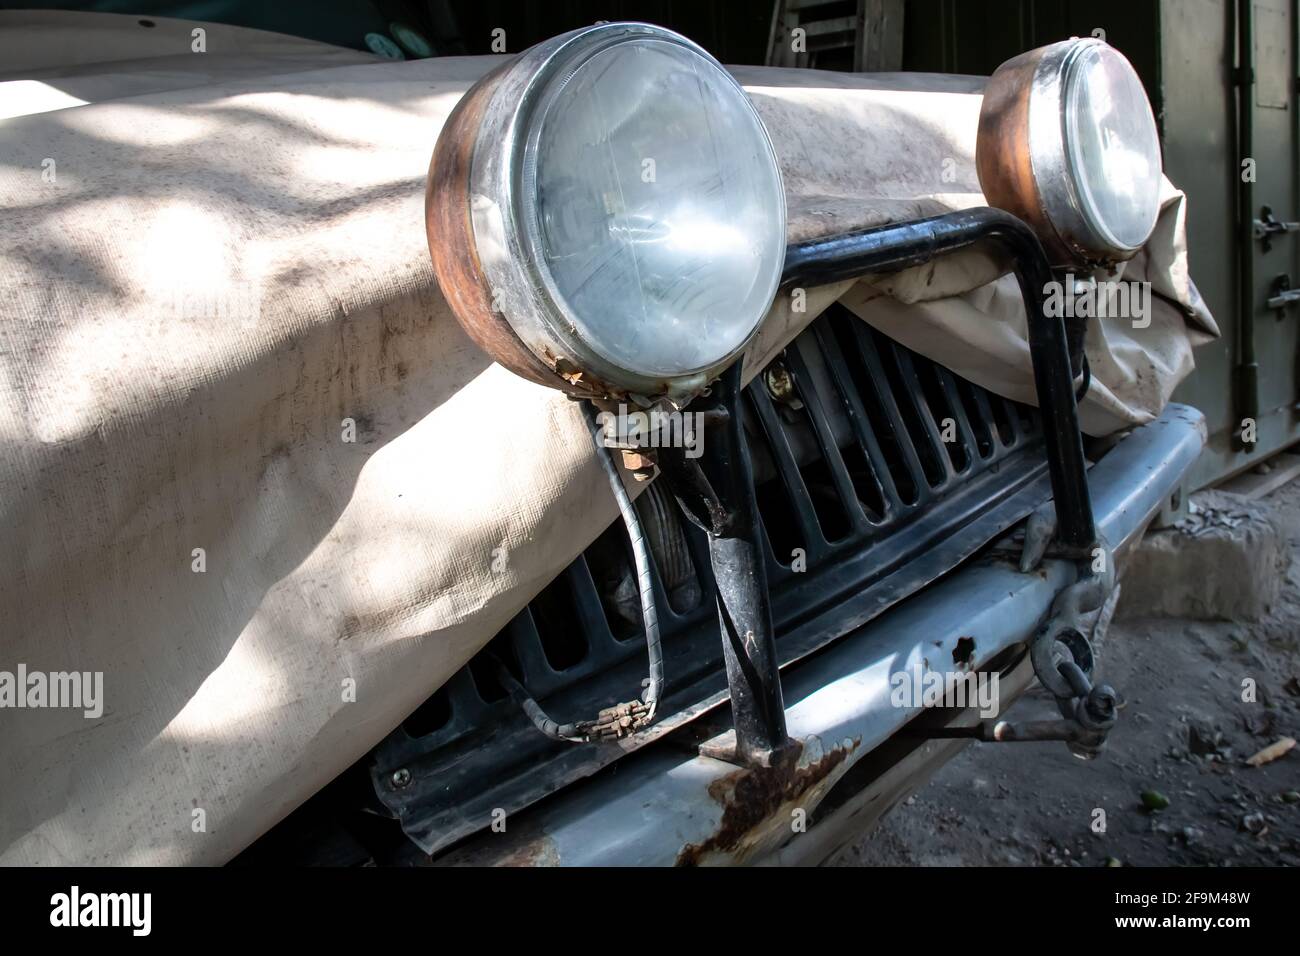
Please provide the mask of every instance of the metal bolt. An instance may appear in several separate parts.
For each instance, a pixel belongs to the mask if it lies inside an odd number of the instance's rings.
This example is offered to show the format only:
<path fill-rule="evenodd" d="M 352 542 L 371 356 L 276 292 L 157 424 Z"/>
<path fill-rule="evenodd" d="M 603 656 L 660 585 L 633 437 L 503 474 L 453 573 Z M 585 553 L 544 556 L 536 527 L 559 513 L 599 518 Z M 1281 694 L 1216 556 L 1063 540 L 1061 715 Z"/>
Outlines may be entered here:
<path fill-rule="evenodd" d="M 771 399 L 795 409 L 799 409 L 804 406 L 798 396 L 793 376 L 781 361 L 777 360 L 771 363 L 764 373 L 764 382 Z"/>
<path fill-rule="evenodd" d="M 395 789 L 402 789 L 408 786 L 411 781 L 411 774 L 409 770 L 404 767 L 393 772 L 390 778 L 390 782 Z"/>

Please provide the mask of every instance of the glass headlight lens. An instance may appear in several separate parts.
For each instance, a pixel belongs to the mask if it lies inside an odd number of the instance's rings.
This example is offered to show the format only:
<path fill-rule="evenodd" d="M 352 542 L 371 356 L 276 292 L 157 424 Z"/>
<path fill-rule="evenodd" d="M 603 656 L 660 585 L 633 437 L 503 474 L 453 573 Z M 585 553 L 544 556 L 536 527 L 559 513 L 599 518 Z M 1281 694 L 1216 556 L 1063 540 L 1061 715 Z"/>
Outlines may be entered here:
<path fill-rule="evenodd" d="M 730 364 L 753 336 L 776 293 L 785 256 L 785 203 L 777 160 L 761 119 L 738 83 L 709 55 L 685 38 L 656 26 L 623 23 L 598 25 L 539 44 L 479 83 L 458 105 L 435 149 L 427 208 L 431 253 L 444 291 L 466 329 L 498 360 L 530 377 L 586 394 L 689 398 Z M 512 354 L 502 335 L 506 328 L 532 358 Z"/>
<path fill-rule="evenodd" d="M 1070 39 L 1025 53 L 999 66 L 985 90 L 977 144 L 977 162 L 981 186 L 990 204 L 1004 208 L 1030 223 L 1058 262 L 1078 264 L 1106 264 L 1131 258 L 1148 240 L 1158 218 L 1162 167 L 1157 127 L 1147 96 L 1133 67 L 1121 53 L 1098 39 Z"/>
<path fill-rule="evenodd" d="M 1155 121 L 1146 94 L 1133 68 L 1121 54 L 1102 43 L 1084 46 L 1072 63 L 1065 82 L 1065 143 L 1082 210 L 1097 230 L 1116 247 L 1135 249 L 1146 243 L 1156 222 L 1161 178 L 1161 155 Z"/>
<path fill-rule="evenodd" d="M 725 358 L 746 341 L 771 302 L 784 255 L 785 237 L 781 183 L 766 135 L 741 88 L 718 67 L 681 45 L 650 38 L 632 40 L 600 51 L 547 89 L 525 157 L 524 221 L 528 245 L 553 297 L 591 348 L 612 364 L 650 377 L 698 372 Z"/>

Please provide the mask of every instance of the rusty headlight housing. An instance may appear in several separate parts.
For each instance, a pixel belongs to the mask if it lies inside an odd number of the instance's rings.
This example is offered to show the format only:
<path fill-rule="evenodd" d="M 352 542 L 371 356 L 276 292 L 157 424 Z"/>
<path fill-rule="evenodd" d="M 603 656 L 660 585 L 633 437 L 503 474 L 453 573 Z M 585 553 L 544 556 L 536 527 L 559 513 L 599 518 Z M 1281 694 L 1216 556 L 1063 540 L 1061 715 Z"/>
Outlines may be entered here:
<path fill-rule="evenodd" d="M 530 379 L 588 397 L 689 400 L 734 361 L 752 337 L 775 296 L 785 252 L 784 194 L 777 161 L 762 121 L 738 83 L 704 50 L 673 32 L 646 24 L 614 23 L 574 31 L 533 47 L 478 82 L 459 103 L 442 131 L 431 164 L 426 205 L 429 244 L 438 281 L 463 327 L 494 359 Z"/>
<path fill-rule="evenodd" d="M 977 145 L 977 166 L 981 186 L 990 204 L 1012 212 L 1035 228 L 1051 256 L 1060 264 L 1108 264 L 1130 258 L 1148 241 L 1158 216 L 1161 179 L 1161 155 L 1156 124 L 1147 96 L 1133 67 L 1122 54 L 1097 38 L 1075 38 L 1027 52 L 1001 65 L 987 84 L 981 112 Z"/>

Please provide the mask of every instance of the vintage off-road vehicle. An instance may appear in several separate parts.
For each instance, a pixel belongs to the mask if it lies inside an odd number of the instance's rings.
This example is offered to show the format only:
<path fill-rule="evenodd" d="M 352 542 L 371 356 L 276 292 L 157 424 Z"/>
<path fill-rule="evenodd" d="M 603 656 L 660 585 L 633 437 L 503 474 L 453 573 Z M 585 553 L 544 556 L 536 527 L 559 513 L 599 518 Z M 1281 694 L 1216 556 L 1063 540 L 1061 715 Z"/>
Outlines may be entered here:
<path fill-rule="evenodd" d="M 306 40 L 218 24 L 97 14 L 1 13 L 0 138 L 4 528 L 4 668 L 103 676 L 103 714 L 44 707 L 3 713 L 0 859 L 12 863 L 256 862 L 618 864 L 804 863 L 825 860 L 970 741 L 1058 741 L 1086 758 L 1102 750 L 1125 691 L 1107 686 L 1089 640 L 1113 610 L 1125 548 L 1168 501 L 1205 440 L 1200 413 L 1166 401 L 1213 325 L 1186 271 L 1182 195 L 1163 178 L 1155 122 L 1137 75 L 1119 52 L 1094 38 L 1065 40 L 1010 60 L 990 78 L 724 67 L 689 39 L 654 25 L 609 22 L 562 35 L 516 55 L 390 61 Z M 1059 705 L 1036 721 L 997 718 L 1037 678 Z"/>

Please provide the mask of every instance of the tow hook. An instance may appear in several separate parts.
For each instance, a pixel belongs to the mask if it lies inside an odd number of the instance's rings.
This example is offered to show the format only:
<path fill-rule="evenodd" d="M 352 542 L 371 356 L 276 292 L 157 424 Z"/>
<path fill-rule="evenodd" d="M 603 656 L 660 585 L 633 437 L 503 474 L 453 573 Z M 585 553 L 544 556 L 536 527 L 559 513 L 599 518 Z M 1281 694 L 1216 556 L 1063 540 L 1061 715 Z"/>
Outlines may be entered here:
<path fill-rule="evenodd" d="M 1055 675 L 1069 687 L 1069 696 L 1057 696 L 1057 703 L 1063 719 L 1014 722 L 999 720 L 984 720 L 971 727 L 941 728 L 933 737 L 968 737 L 987 742 L 1064 741 L 1074 755 L 1086 760 L 1095 759 L 1104 747 L 1108 735 L 1117 720 L 1120 702 L 1118 693 L 1108 684 L 1093 684 L 1088 675 L 1074 660 L 1057 660 Z"/>
<path fill-rule="evenodd" d="M 1002 720 L 983 720 L 972 726 L 928 729 L 924 736 L 936 738 L 970 738 L 986 742 L 1064 741 L 1075 756 L 1087 760 L 1096 758 L 1103 749 L 1110 731 L 1116 722 L 1121 704 L 1118 692 L 1106 683 L 1093 683 L 1090 675 L 1092 655 L 1090 642 L 1076 629 L 1053 631 L 1049 624 L 1034 639 L 1030 649 L 1031 661 L 1040 680 L 1056 697 L 1062 719 L 1013 722 Z M 1080 659 L 1090 662 L 1087 670 L 1079 663 Z"/>
<path fill-rule="evenodd" d="M 1106 627 L 1112 597 L 1117 597 L 1114 564 L 1108 549 L 1099 542 L 1097 559 L 1090 561 L 1080 561 L 1080 578 L 1060 593 L 1054 603 L 1049 619 L 1031 641 L 1029 654 L 1037 678 L 1054 696 L 1067 728 L 1060 737 L 1027 738 L 1022 735 L 1011 739 L 1063 739 L 1076 756 L 1090 760 L 1099 754 L 1117 717 L 1119 695 L 1108 684 L 1093 684 L 1096 660 L 1092 642 L 1086 634 L 1084 615 L 1101 610 L 1093 636 L 1102 637 L 1096 629 Z"/>
<path fill-rule="evenodd" d="M 1060 741 L 1067 743 L 1073 753 L 1083 759 L 1092 759 L 1100 753 L 1108 733 L 1115 722 L 1118 710 L 1118 700 L 1115 690 L 1103 684 L 1090 689 L 1087 695 L 1076 699 L 1072 716 L 1066 719 L 1017 722 L 984 720 L 971 727 L 941 728 L 926 735 L 937 738 L 970 738 L 987 742 Z"/>
<path fill-rule="evenodd" d="M 969 738 L 987 742 L 1062 741 L 1080 759 L 1093 759 L 1101 753 L 1121 707 L 1119 692 L 1106 683 L 1093 683 L 1096 659 L 1092 642 L 1102 640 L 1119 595 L 1111 549 L 1099 540 L 1088 556 L 1074 556 L 1079 571 L 1077 580 L 1058 593 L 1047 620 L 1030 641 L 1029 654 L 1036 677 L 1055 697 L 1062 719 L 1013 722 L 986 719 L 970 727 L 935 728 L 925 735 L 938 738 Z M 1041 508 L 1028 518 L 1020 565 L 1022 573 L 1033 571 L 1049 553 L 1055 530 L 1054 514 L 1050 508 Z M 1088 637 L 1086 615 L 1100 611 Z"/>
<path fill-rule="evenodd" d="M 983 720 L 970 727 L 931 728 L 924 735 L 935 738 L 969 738 L 988 742 L 1063 741 L 1075 756 L 1087 760 L 1095 759 L 1104 748 L 1109 733 L 1115 724 L 1121 704 L 1118 692 L 1107 683 L 1094 683 L 1092 679 L 1094 657 L 1091 643 L 1078 628 L 1054 615 L 1035 637 L 1030 646 L 1031 662 L 1039 681 L 1055 695 L 1061 719 L 1014 722 L 1002 720 Z M 1082 580 L 1063 591 L 1058 601 L 1073 602 L 1067 595 L 1084 585 L 1093 586 L 1090 581 Z M 1093 636 L 1100 638 L 1098 631 L 1105 627 L 1108 608 L 1104 606 Z M 1111 597 L 1119 596 L 1116 588 Z"/>

